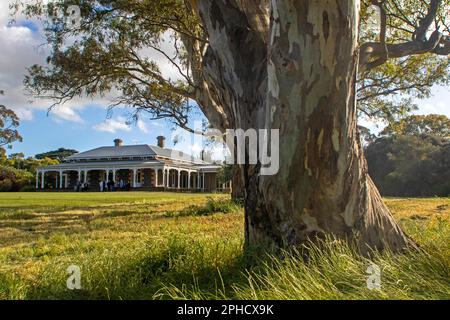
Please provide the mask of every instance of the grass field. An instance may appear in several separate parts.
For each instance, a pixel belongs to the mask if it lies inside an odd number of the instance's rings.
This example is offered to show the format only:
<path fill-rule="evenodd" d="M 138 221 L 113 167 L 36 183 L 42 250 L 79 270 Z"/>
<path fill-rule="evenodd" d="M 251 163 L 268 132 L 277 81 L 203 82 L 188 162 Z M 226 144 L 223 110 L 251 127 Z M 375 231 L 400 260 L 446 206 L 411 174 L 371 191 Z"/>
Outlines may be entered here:
<path fill-rule="evenodd" d="M 420 246 L 420 250 L 397 256 L 386 253 L 374 257 L 371 261 L 358 256 L 344 244 L 338 241 L 326 241 L 321 248 L 311 246 L 307 262 L 293 252 L 277 258 L 257 249 L 243 253 L 243 210 L 229 201 L 226 195 L 154 193 L 0 193 L 0 299 L 271 299 L 450 299 L 450 199 L 439 198 L 427 199 L 386 199 L 387 203 L 404 229 Z M 366 284 L 367 276 L 366 269 L 373 262 L 381 268 L 381 290 L 369 290 Z M 71 291 L 66 288 L 67 268 L 71 265 L 80 266 L 82 289 Z"/>

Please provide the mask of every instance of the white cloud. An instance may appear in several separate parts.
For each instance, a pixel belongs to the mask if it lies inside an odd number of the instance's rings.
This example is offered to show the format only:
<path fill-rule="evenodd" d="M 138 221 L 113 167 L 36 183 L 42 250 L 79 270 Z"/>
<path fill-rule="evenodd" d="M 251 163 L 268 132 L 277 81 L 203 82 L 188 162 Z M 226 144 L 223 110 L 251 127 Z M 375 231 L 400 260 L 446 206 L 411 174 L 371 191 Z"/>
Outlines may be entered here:
<path fill-rule="evenodd" d="M 136 124 L 139 130 L 146 134 L 150 133 L 149 132 L 149 129 L 146 123 L 140 119 L 139 119 Z"/>
<path fill-rule="evenodd" d="M 418 114 L 444 114 L 448 116 L 450 116 L 450 111 L 448 108 L 446 111 L 445 105 L 442 103 L 438 103 L 434 104 L 430 103 L 423 103 L 415 113 Z"/>
<path fill-rule="evenodd" d="M 27 74 L 27 68 L 35 64 L 44 64 L 49 52 L 49 48 L 45 43 L 45 38 L 43 37 L 42 26 L 38 21 L 34 20 L 30 22 L 24 23 L 25 17 L 20 15 L 13 17 L 18 22 L 15 24 L 10 24 L 11 16 L 10 17 L 9 1 L 3 1 L 0 1 L 0 42 L 2 46 L 0 53 L 0 90 L 5 90 L 5 95 L 0 97 L 0 103 L 15 111 L 22 121 L 32 120 L 34 112 L 39 111 L 44 112 L 48 111 L 48 107 L 52 105 L 53 101 L 46 99 L 35 99 L 27 94 L 23 85 L 24 76 Z M 60 106 L 54 108 L 50 111 L 49 115 L 57 121 L 67 121 L 81 123 L 82 119 L 79 112 L 88 106 L 92 106 L 104 108 L 110 103 L 113 92 L 112 94 L 102 98 L 89 99 L 87 98 L 76 98 Z"/>
<path fill-rule="evenodd" d="M 63 106 L 58 106 L 52 109 L 51 114 L 55 116 L 59 119 L 73 122 L 82 123 L 83 121 L 80 116 L 75 110 L 76 109 L 72 108 L 68 105 L 61 105 Z"/>
<path fill-rule="evenodd" d="M 34 64 L 45 61 L 46 51 L 46 47 L 41 45 L 44 41 L 37 32 L 33 32 L 30 28 L 17 24 L 9 25 L 10 16 L 9 15 L 9 1 L 0 1 L 0 42 L 2 45 L 0 52 L 0 89 L 5 90 L 5 96 L 0 97 L 1 103 L 14 110 L 22 120 L 28 120 L 32 118 L 33 110 L 45 110 L 46 106 L 37 106 L 29 104 L 29 98 L 25 95 L 23 87 L 23 80 L 26 73 L 26 68 Z M 14 17 L 19 21 L 23 20 L 23 17 Z"/>
<path fill-rule="evenodd" d="M 115 133 L 118 131 L 124 131 L 128 132 L 131 131 L 131 127 L 127 124 L 125 119 L 121 117 L 117 117 L 116 119 L 108 119 L 103 122 L 93 126 L 94 130 L 102 132 Z"/>
<path fill-rule="evenodd" d="M 414 113 L 419 114 L 443 114 L 450 118 L 450 91 L 448 87 L 439 87 L 435 86 L 432 91 L 433 95 L 429 98 L 421 101 L 415 101 L 419 105 L 419 109 Z"/>
<path fill-rule="evenodd" d="M 172 59 L 183 69 L 182 65 L 179 60 L 176 59 L 176 53 L 175 44 L 174 40 L 172 36 L 172 32 L 167 31 L 161 35 L 160 40 L 160 48 L 163 54 L 151 48 L 144 48 L 140 50 L 139 55 L 143 58 L 148 58 L 155 62 L 158 66 L 163 76 L 168 79 L 172 81 L 183 80 L 183 75 L 179 71 L 177 67 L 164 56 L 166 55 Z M 181 72 L 186 73 L 186 71 L 184 70 Z"/>
<path fill-rule="evenodd" d="M 198 143 L 193 143 L 193 144 L 189 146 L 190 151 L 194 154 L 199 154 L 203 149 L 202 145 L 201 145 Z"/>
<path fill-rule="evenodd" d="M 25 23 L 25 17 L 20 14 L 14 17 L 16 24 L 9 24 L 11 19 L 9 5 L 11 1 L 1 0 L 0 5 L 0 42 L 2 46 L 0 53 L 0 90 L 5 90 L 5 96 L 0 96 L 0 103 L 14 110 L 22 121 L 32 120 L 34 111 L 46 112 L 48 107 L 52 105 L 52 101 L 43 99 L 31 101 L 32 97 L 28 96 L 23 85 L 23 80 L 28 68 L 35 64 L 43 65 L 50 51 L 43 35 L 42 24 L 36 19 Z M 50 116 L 59 121 L 82 122 L 79 111 L 92 106 L 104 108 L 118 95 L 114 92 L 102 98 L 96 96 L 94 100 L 77 98 L 62 106 L 54 109 L 50 112 Z M 173 80 L 180 79 L 180 74 L 168 61 L 163 55 L 151 49 L 143 49 L 141 54 L 152 58 L 157 62 L 165 76 Z M 170 56 L 174 55 L 173 41 L 168 33 L 162 36 L 163 40 L 162 47 Z M 147 124 L 140 124 L 140 129 L 144 134 L 148 132 Z"/>
<path fill-rule="evenodd" d="M 445 113 L 445 110 L 443 102 L 441 105 L 440 103 L 436 104 L 427 103 L 423 103 L 415 113 L 420 114 L 424 114 L 441 113 Z"/>
<path fill-rule="evenodd" d="M 29 66 L 36 64 L 44 64 L 50 48 L 45 44 L 41 24 L 37 20 L 32 21 L 38 29 L 37 33 L 35 28 L 28 28 L 23 22 L 25 17 L 21 16 L 14 17 L 19 23 L 15 25 L 9 25 L 10 15 L 9 5 L 11 1 L 1 0 L 0 5 L 0 43 L 2 47 L 0 51 L 0 90 L 5 90 L 5 96 L 0 96 L 0 103 L 14 110 L 23 121 L 32 120 L 34 111 L 45 111 L 53 103 L 49 100 L 37 100 L 32 103 L 28 100 L 32 97 L 27 96 L 23 87 L 23 80 Z M 61 121 L 82 122 L 80 111 L 94 105 L 104 109 L 116 94 L 112 93 L 106 97 L 93 100 L 87 99 L 76 99 L 52 111 L 50 115 Z M 434 113 L 450 115 L 450 109 L 448 103 L 450 96 L 449 88 L 433 88 L 434 97 L 417 103 L 421 106 L 417 113 L 423 114 Z M 163 55 L 151 49 L 145 48 L 139 53 L 144 57 L 150 57 L 157 62 L 164 76 L 173 80 L 181 79 L 179 72 Z M 168 32 L 162 35 L 163 41 L 162 48 L 169 56 L 173 57 L 175 53 L 173 46 L 173 40 Z M 145 133 L 149 133 L 148 124 L 138 124 L 138 128 Z M 157 122 L 151 122 L 150 126 L 166 127 Z"/>
<path fill-rule="evenodd" d="M 385 127 L 387 124 L 387 122 L 378 120 L 376 121 L 372 119 L 362 116 L 358 118 L 358 125 L 368 128 L 371 132 L 375 134 L 379 134 Z"/>

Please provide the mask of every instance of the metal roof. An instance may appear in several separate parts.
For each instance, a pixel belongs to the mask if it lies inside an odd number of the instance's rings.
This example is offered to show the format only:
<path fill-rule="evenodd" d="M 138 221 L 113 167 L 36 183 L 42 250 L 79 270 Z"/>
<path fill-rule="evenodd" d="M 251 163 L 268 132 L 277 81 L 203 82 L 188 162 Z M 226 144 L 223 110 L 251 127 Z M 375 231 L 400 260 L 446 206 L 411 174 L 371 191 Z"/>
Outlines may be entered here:
<path fill-rule="evenodd" d="M 72 155 L 66 158 L 66 160 L 91 159 L 110 158 L 138 156 L 154 156 L 157 154 L 147 145 L 132 145 L 134 146 L 105 147 L 101 147 L 90 150 Z"/>
<path fill-rule="evenodd" d="M 88 162 L 66 163 L 62 163 L 54 165 L 50 165 L 45 167 L 39 168 L 45 170 L 63 170 L 92 169 L 105 169 L 103 168 L 119 169 L 139 166 L 143 168 L 149 167 L 153 167 L 156 165 L 162 165 L 163 162 L 155 160 L 151 160 L 149 161 L 98 161 Z"/>
<path fill-rule="evenodd" d="M 66 158 L 66 161 L 94 159 L 101 159 L 137 157 L 160 157 L 169 158 L 174 160 L 190 162 L 194 164 L 211 164 L 181 151 L 144 144 L 144 145 L 113 146 L 102 147 L 75 154 Z"/>
<path fill-rule="evenodd" d="M 143 169 L 148 168 L 157 168 L 165 165 L 169 167 L 175 167 L 180 169 L 193 170 L 197 170 L 201 172 L 216 172 L 220 169 L 221 165 L 199 164 L 175 162 L 171 160 L 142 160 L 122 161 L 90 161 L 70 163 L 71 162 L 62 163 L 55 165 L 40 167 L 39 170 L 46 171 L 57 171 L 62 170 L 66 171 L 89 170 L 100 170 L 111 169 L 115 170 L 135 168 Z"/>

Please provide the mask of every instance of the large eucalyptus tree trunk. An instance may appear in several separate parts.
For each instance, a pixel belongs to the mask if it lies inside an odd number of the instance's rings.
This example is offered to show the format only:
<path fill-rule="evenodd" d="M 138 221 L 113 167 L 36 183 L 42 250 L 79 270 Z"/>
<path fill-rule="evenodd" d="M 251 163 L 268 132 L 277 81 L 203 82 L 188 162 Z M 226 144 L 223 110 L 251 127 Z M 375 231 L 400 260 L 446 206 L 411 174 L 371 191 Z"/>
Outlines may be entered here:
<path fill-rule="evenodd" d="M 210 42 L 204 63 L 209 86 L 215 93 L 219 104 L 223 106 L 233 128 L 280 129 L 280 167 L 277 174 L 265 176 L 260 174 L 260 165 L 245 165 L 241 167 L 245 186 L 246 244 L 273 244 L 280 247 L 296 246 L 307 240 L 332 234 L 340 238 L 355 240 L 362 252 L 367 252 L 367 248 L 400 250 L 408 244 L 408 240 L 392 217 L 367 173 L 367 167 L 358 139 L 356 121 L 355 86 L 358 62 L 358 40 L 359 0 L 272 0 L 270 9 L 266 1 L 205 0 L 194 3 L 208 33 Z"/>
<path fill-rule="evenodd" d="M 232 182 L 231 195 L 232 200 L 238 202 L 245 198 L 245 187 L 243 181 L 241 170 L 239 166 L 235 166 L 233 169 L 233 174 L 231 182 Z"/>

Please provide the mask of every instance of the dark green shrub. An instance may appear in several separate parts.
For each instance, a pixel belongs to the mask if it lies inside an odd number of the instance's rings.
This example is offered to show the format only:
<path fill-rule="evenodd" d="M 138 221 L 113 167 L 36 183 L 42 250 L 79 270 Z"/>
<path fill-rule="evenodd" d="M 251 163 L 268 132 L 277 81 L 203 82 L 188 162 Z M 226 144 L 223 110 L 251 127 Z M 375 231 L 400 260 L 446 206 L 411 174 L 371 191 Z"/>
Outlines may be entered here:
<path fill-rule="evenodd" d="M 34 177 L 29 171 L 22 170 L 7 166 L 0 166 L 0 192 L 14 191 L 18 191 L 22 189 L 25 185 L 30 185 Z"/>
<path fill-rule="evenodd" d="M 170 212 L 166 213 L 166 216 L 206 216 L 218 213 L 229 213 L 237 211 L 241 209 L 241 206 L 235 202 L 231 200 L 227 200 L 223 199 L 219 200 L 209 197 L 206 204 L 202 206 L 197 205 L 193 205 L 189 206 L 178 212 Z"/>
<path fill-rule="evenodd" d="M 35 190 L 35 186 L 31 185 L 27 185 L 23 186 L 20 190 L 20 192 L 34 192 Z"/>

